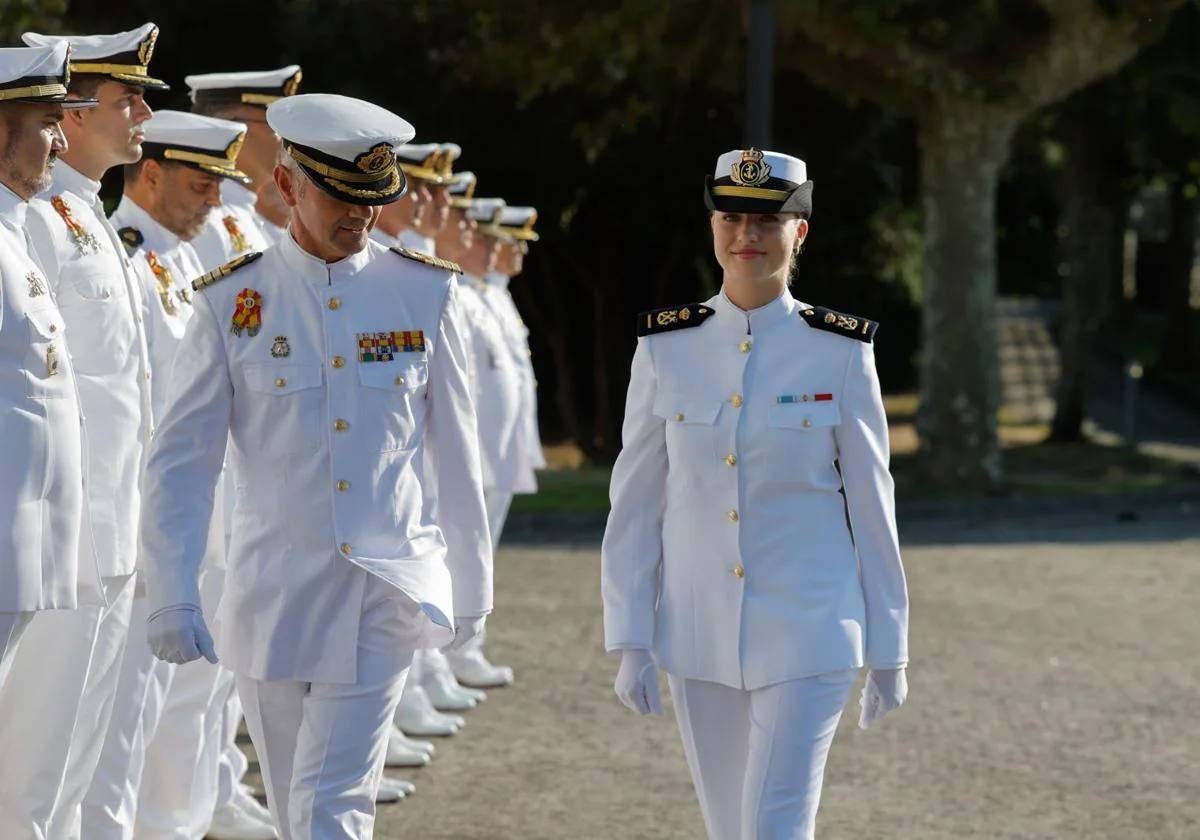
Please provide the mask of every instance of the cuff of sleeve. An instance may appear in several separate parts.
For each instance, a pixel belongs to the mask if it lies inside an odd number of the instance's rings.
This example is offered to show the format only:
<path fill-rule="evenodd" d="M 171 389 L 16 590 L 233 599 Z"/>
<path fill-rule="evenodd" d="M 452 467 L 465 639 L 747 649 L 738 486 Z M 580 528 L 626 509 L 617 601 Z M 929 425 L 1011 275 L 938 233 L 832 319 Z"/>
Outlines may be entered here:
<path fill-rule="evenodd" d="M 147 619 L 147 623 L 166 613 L 177 611 L 190 611 L 202 615 L 202 610 L 198 605 L 187 603 L 181 603 L 164 607 L 156 610 L 149 615 Z"/>

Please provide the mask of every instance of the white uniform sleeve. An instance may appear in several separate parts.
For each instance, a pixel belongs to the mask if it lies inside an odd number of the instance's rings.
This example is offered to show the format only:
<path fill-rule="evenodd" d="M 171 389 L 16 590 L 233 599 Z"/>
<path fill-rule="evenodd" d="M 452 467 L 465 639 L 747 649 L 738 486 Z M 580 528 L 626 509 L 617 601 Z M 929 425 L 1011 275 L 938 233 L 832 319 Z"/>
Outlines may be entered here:
<path fill-rule="evenodd" d="M 222 466 L 230 425 L 233 391 L 222 332 L 205 293 L 194 297 L 195 312 L 189 321 L 171 372 L 166 410 L 153 440 L 145 474 L 141 529 L 141 549 L 145 564 L 150 612 L 181 604 L 202 607 L 197 578 L 205 552 L 214 503 L 214 490 Z"/>
<path fill-rule="evenodd" d="M 455 617 L 473 617 L 490 613 L 493 604 L 492 557 L 491 541 L 483 497 L 476 415 L 468 372 L 469 360 L 465 325 L 453 281 L 447 293 L 440 321 L 437 349 L 432 361 L 428 390 L 427 445 L 433 449 L 431 462 L 436 472 L 438 522 L 447 543 L 447 564 L 451 573 Z"/>
<path fill-rule="evenodd" d="M 634 354 L 622 433 L 623 447 L 613 467 L 610 489 L 611 510 L 602 545 L 601 583 L 604 608 L 605 644 L 608 651 L 624 648 L 653 648 L 655 613 L 659 592 L 659 573 L 662 557 L 662 534 L 668 466 L 664 421 L 652 413 L 657 383 L 651 348 L 646 339 L 641 339 Z"/>
<path fill-rule="evenodd" d="M 908 600 L 905 576 L 900 555 L 894 505 L 894 483 L 889 470 L 889 440 L 887 423 L 871 345 L 857 342 L 846 369 L 843 390 L 842 424 L 835 429 L 839 461 L 853 536 L 859 560 L 860 575 L 866 604 L 866 663 L 867 667 L 881 669 L 898 667 L 907 663 Z"/>

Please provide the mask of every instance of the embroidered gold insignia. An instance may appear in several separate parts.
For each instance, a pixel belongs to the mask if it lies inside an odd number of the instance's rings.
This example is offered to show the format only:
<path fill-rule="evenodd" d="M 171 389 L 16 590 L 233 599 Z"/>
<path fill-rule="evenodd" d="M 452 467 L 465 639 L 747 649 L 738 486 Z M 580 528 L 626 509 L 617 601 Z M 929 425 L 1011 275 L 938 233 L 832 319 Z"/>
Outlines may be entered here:
<path fill-rule="evenodd" d="M 743 151 L 741 160 L 733 164 L 731 168 L 731 179 L 733 183 L 742 186 L 758 186 L 766 182 L 770 178 L 771 166 L 763 160 L 763 152 L 757 149 L 752 148 Z"/>
<path fill-rule="evenodd" d="M 46 293 L 46 289 L 41 278 L 36 271 L 30 271 L 26 277 L 28 284 L 28 294 L 31 298 L 40 296 Z"/>
<path fill-rule="evenodd" d="M 299 70 L 288 80 L 284 84 L 282 90 L 283 96 L 292 96 L 297 93 L 302 77 L 302 71 Z"/>
<path fill-rule="evenodd" d="M 47 346 L 46 357 L 46 373 L 47 377 L 53 376 L 59 374 L 59 360 L 56 347 L 52 344 Z"/>
<path fill-rule="evenodd" d="M 406 248 L 393 246 L 389 250 L 405 258 L 419 262 L 432 267 L 460 274 L 462 273 L 462 268 L 458 264 L 451 261 L 431 256 L 422 252 Z"/>
<path fill-rule="evenodd" d="M 800 313 L 809 325 L 815 328 L 862 341 L 866 343 L 871 343 L 879 324 L 873 320 L 844 314 L 822 307 L 815 307 L 806 309 L 800 309 Z"/>
<path fill-rule="evenodd" d="M 693 303 L 682 306 L 671 307 L 639 313 L 637 333 L 639 337 L 700 326 L 709 317 L 713 314 L 713 310 L 706 305 Z"/>
<path fill-rule="evenodd" d="M 146 38 L 139 44 L 138 53 L 139 63 L 145 66 L 149 63 L 153 53 L 159 32 L 158 28 L 154 27 L 150 32 Z"/>
<path fill-rule="evenodd" d="M 369 174 L 381 173 L 395 163 L 395 156 L 391 145 L 387 143 L 379 143 L 354 159 L 354 163 L 362 171 Z"/>
<path fill-rule="evenodd" d="M 244 144 L 246 133 L 243 131 L 234 138 L 225 149 L 225 155 L 231 166 L 235 164 Z"/>

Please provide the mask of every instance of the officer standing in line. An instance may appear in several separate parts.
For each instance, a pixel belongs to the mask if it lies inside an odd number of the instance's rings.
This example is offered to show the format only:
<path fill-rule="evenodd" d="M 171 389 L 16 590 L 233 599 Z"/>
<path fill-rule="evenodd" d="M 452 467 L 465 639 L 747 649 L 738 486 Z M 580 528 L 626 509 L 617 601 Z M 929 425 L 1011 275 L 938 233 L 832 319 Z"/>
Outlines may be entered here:
<path fill-rule="evenodd" d="M 290 65 L 276 70 L 201 74 L 185 76 L 194 113 L 246 123 L 247 127 L 246 139 L 238 159 L 238 165 L 251 180 L 246 185 L 229 181 L 221 187 L 222 208 L 210 217 L 203 231 L 193 243 L 207 272 L 244 253 L 263 250 L 278 239 L 278 228 L 265 220 L 256 207 L 261 192 L 274 189 L 272 174 L 280 149 L 279 138 L 266 122 L 265 109 L 273 102 L 298 93 L 302 77 L 300 65 Z"/>
<path fill-rule="evenodd" d="M 477 435 L 452 264 L 371 244 L 367 235 L 381 205 L 397 199 L 406 187 L 392 150 L 413 137 L 411 125 L 375 105 L 341 96 L 299 95 L 269 105 L 267 117 L 287 149 L 274 177 L 292 212 L 291 235 L 261 255 L 243 257 L 196 281 L 196 308 L 173 374 L 169 404 L 146 469 L 148 507 L 142 530 L 152 603 L 149 633 L 156 655 L 177 663 L 220 653 L 236 675 L 248 725 L 263 769 L 271 810 L 282 838 L 369 837 L 391 719 L 414 649 L 465 641 L 480 631 L 491 608 L 491 551 L 480 481 Z M 204 623 L 196 578 L 227 436 L 238 484 L 225 593 L 219 610 L 216 647 Z M 436 505 L 425 496 L 428 484 L 437 485 Z"/>
<path fill-rule="evenodd" d="M 415 232 L 419 220 L 432 210 L 432 197 L 431 186 L 442 180 L 435 168 L 440 148 L 438 143 L 406 144 L 396 149 L 397 161 L 408 182 L 409 190 L 405 197 L 384 207 L 371 234 L 373 239 L 386 247 L 398 246 L 412 248 L 423 253 L 432 253 L 421 236 Z"/>
<path fill-rule="evenodd" d="M 211 211 L 220 205 L 220 182 L 247 179 L 234 165 L 246 131 L 243 124 L 176 111 L 158 111 L 145 123 L 142 160 L 124 167 L 124 195 L 110 219 L 141 275 L 145 324 L 152 369 L 151 403 L 155 417 L 163 416 L 172 363 L 193 307 L 190 279 L 203 273 L 190 241 L 202 230 Z M 147 744 L 154 740 L 175 667 L 153 657 L 143 631 L 148 615 L 144 586 L 135 592 L 131 635 L 123 657 L 114 710 L 96 773 L 83 803 L 82 832 L 90 840 L 133 840 Z"/>
<path fill-rule="evenodd" d="M 888 429 L 871 345 L 877 322 L 798 302 L 787 287 L 810 224 L 812 186 L 803 161 L 788 155 L 748 148 L 722 154 L 705 186 L 715 258 L 724 272 L 721 292 L 704 302 L 668 307 L 640 314 L 623 429 L 623 448 L 612 471 L 612 507 L 601 551 L 606 650 L 622 652 L 615 689 L 622 702 L 640 714 L 661 713 L 657 668 L 666 670 L 680 734 L 710 839 L 753 840 L 784 837 L 813 840 L 827 754 L 858 668 L 869 667 L 859 724 L 864 727 L 905 702 L 908 599 L 894 513 L 894 485 L 888 469 Z"/>
<path fill-rule="evenodd" d="M 82 417 L 72 361 L 64 344 L 65 322 L 56 302 L 53 282 L 48 279 L 24 231 L 29 199 L 50 185 L 52 168 L 67 145 L 60 126 L 66 108 L 94 108 L 95 100 L 66 100 L 67 44 L 0 49 L 0 147 L 11 151 L 0 158 L 0 395 L 5 409 L 0 415 L 0 435 L 4 440 L 0 472 L 6 479 L 0 492 L 0 531 L 5 541 L 0 561 L 0 717 L 7 716 L 5 679 L 24 632 L 42 610 L 75 610 L 81 604 L 100 604 L 99 581 L 85 523 Z M 0 737 L 0 751 L 14 764 L 24 761 L 15 745 Z M 5 790 L 0 789 L 0 811 L 10 808 Z"/>
<path fill-rule="evenodd" d="M 71 352 L 91 445 L 86 452 L 88 503 L 106 606 L 49 614 L 28 630 L 9 677 L 27 684 L 11 714 L 0 720 L 0 731 L 12 727 L 11 742 L 30 757 L 26 761 L 0 762 L 0 788 L 16 793 L 19 805 L 0 814 L 0 837 L 73 837 L 79 833 L 80 808 L 98 761 L 112 711 L 122 657 L 129 634 L 135 586 L 141 467 L 152 428 L 150 367 L 141 312 L 141 284 L 99 199 L 100 180 L 111 167 L 136 162 L 141 156 L 142 126 L 152 113 L 143 98 L 146 91 L 168 88 L 147 71 L 159 30 L 150 22 L 136 30 L 109 35 L 71 37 L 69 98 L 98 99 L 97 108 L 69 111 L 62 124 L 69 146 L 54 169 L 53 181 L 45 197 L 30 202 L 28 231 L 54 289 L 66 329 L 66 348 Z M 34 47 L 66 42 L 66 38 L 26 33 L 23 40 Z"/>
<path fill-rule="evenodd" d="M 489 266 L 478 274 L 479 295 L 500 336 L 503 349 L 503 365 L 512 371 L 513 402 L 517 413 L 512 422 L 512 432 L 506 436 L 501 460 L 485 493 L 494 551 L 498 546 L 514 493 L 530 494 L 536 492 L 536 468 L 545 466 L 537 429 L 536 383 L 533 374 L 528 343 L 528 331 L 518 313 L 508 288 L 509 279 L 521 272 L 528 241 L 536 241 L 537 235 L 533 228 L 537 218 L 535 208 L 506 206 L 502 203 L 498 210 L 485 207 L 477 213 L 479 225 L 474 238 L 484 243 L 481 249 L 473 247 L 471 252 L 490 254 Z M 481 634 L 466 645 L 446 655 L 456 676 L 464 684 L 479 687 L 497 687 L 511 684 L 514 677 L 511 667 L 490 663 L 484 652 L 485 635 Z"/>

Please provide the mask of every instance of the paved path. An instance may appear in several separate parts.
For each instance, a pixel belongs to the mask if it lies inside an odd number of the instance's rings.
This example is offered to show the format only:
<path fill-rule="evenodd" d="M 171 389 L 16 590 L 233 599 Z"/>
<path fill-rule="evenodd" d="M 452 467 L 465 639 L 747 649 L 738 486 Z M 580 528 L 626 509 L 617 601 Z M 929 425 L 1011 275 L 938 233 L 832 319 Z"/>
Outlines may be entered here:
<path fill-rule="evenodd" d="M 909 705 L 868 733 L 855 729 L 853 700 L 832 751 L 819 829 L 821 840 L 972 840 L 977 837 L 1040 840 L 1191 840 L 1200 836 L 1200 656 L 1200 510 L 1149 513 L 1133 524 L 1077 515 L 1042 524 L 1006 522 L 967 529 L 929 522 L 904 530 L 913 604 L 911 696 Z M 496 657 L 517 667 L 519 685 L 493 694 L 458 737 L 443 742 L 431 767 L 409 774 L 420 789 L 408 802 L 381 808 L 375 837 L 432 840 L 693 840 L 704 836 L 672 719 L 640 719 L 622 709 L 610 692 L 615 663 L 601 655 L 597 548 L 593 545 L 506 547 L 498 557 L 498 612 L 492 631 Z"/>

